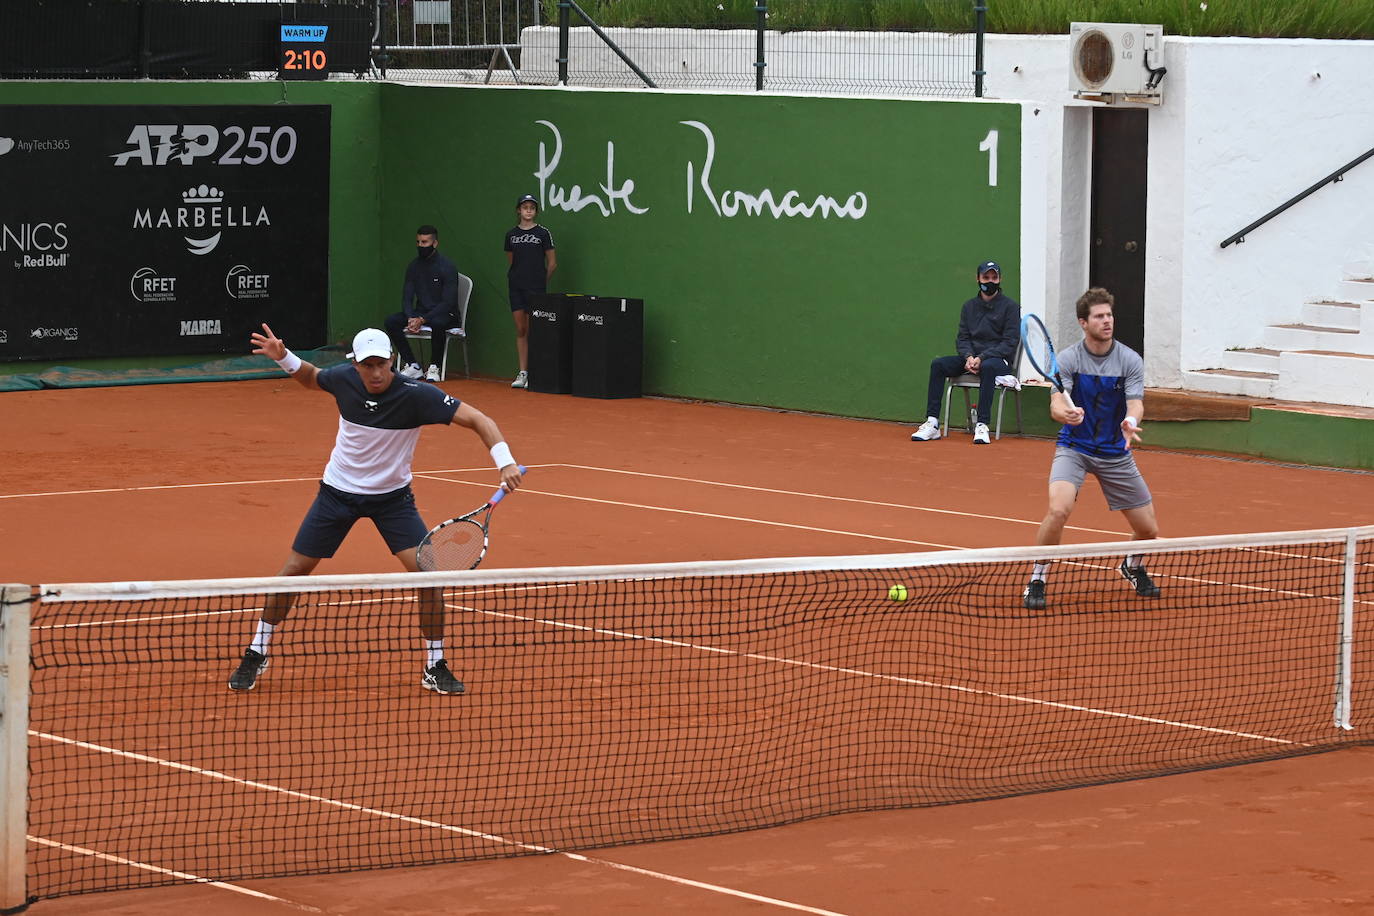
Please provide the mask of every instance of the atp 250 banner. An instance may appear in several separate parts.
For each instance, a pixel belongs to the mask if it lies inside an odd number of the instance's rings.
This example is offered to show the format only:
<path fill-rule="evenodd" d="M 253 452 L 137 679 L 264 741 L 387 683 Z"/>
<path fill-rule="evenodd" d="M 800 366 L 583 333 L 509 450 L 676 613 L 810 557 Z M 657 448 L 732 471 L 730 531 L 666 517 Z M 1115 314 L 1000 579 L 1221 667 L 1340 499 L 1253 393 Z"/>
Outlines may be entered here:
<path fill-rule="evenodd" d="M 246 352 L 249 333 L 264 321 L 299 350 L 324 344 L 327 324 L 330 112 L 328 106 L 0 106 L 0 360 Z"/>

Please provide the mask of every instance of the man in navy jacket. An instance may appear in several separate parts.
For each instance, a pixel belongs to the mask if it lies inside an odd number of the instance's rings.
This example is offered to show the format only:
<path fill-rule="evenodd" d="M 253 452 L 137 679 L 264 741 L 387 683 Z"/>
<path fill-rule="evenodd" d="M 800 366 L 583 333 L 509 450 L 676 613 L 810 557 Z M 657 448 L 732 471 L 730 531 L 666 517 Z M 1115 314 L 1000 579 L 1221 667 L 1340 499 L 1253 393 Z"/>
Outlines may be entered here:
<path fill-rule="evenodd" d="M 979 293 L 962 306 L 956 343 L 957 355 L 935 358 L 930 365 L 926 420 L 911 436 L 913 441 L 930 441 L 940 438 L 939 410 L 946 379 L 966 374 L 978 375 L 981 382 L 973 440 L 975 444 L 990 444 L 988 424 L 996 381 L 1001 375 L 1015 378 L 1016 368 L 1010 364 L 1020 344 L 1020 305 L 1002 293 L 1000 284 L 1001 270 L 996 261 L 984 261 L 977 269 Z"/>

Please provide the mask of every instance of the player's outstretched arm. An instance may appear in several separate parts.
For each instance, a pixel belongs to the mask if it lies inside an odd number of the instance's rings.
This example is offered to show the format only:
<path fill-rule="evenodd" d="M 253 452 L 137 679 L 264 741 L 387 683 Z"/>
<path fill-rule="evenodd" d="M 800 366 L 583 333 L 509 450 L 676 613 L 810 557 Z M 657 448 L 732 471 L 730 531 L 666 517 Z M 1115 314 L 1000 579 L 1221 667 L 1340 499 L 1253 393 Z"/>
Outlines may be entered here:
<path fill-rule="evenodd" d="M 278 363 L 278 365 L 304 387 L 319 390 L 315 379 L 318 369 L 312 364 L 302 360 L 286 348 L 284 341 L 276 337 L 267 324 L 262 323 L 263 333 L 254 332 L 251 336 L 250 340 L 254 348 L 252 352 L 256 355 L 264 355 Z"/>
<path fill-rule="evenodd" d="M 510 449 L 495 422 L 466 402 L 462 402 L 451 421 L 455 425 L 471 429 L 478 434 L 483 443 L 489 450 L 494 463 L 501 473 L 502 486 L 508 491 L 519 488 L 522 477 L 519 465 L 512 456 Z"/>
<path fill-rule="evenodd" d="M 1121 428 L 1125 439 L 1125 447 L 1129 449 L 1143 441 L 1140 432 L 1140 423 L 1143 418 L 1144 410 L 1142 400 L 1131 399 L 1127 401 L 1127 410 L 1126 415 L 1121 424 Z"/>

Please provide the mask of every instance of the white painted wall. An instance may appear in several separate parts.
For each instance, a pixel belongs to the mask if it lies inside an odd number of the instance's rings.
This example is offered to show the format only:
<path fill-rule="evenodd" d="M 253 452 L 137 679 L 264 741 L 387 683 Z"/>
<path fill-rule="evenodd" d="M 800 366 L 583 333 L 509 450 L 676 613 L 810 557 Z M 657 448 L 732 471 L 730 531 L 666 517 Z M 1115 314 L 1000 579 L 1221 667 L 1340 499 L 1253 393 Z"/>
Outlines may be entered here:
<path fill-rule="evenodd" d="M 1298 322 L 1303 302 L 1334 295 L 1344 277 L 1374 277 L 1374 159 L 1250 234 L 1245 242 L 1220 249 L 1221 240 L 1374 146 L 1374 42 L 1174 37 L 1164 36 L 1163 104 L 1150 108 L 1145 326 L 1148 385 L 1180 388 L 1184 370 L 1218 367 L 1224 350 L 1259 346 L 1265 325 Z M 1023 276 L 1019 285 L 1023 307 L 1044 314 L 1052 331 L 1070 338 L 1078 332 L 1071 305 L 1087 283 L 1092 102 L 1075 100 L 1069 87 L 1068 36 L 990 35 L 986 47 L 986 97 L 1023 102 Z M 713 42 L 739 42 L 738 35 L 688 31 L 689 43 L 674 29 L 634 35 L 634 47 L 655 65 L 671 59 L 677 71 L 705 81 L 723 58 Z M 838 41 L 847 53 L 817 55 L 811 64 L 833 68 L 866 51 L 887 56 L 904 41 L 912 53 L 930 49 L 930 37 L 887 33 L 874 36 L 794 33 L 787 40 L 831 51 Z M 556 74 L 556 29 L 536 28 L 525 31 L 522 63 L 530 73 Z M 574 57 L 613 71 L 618 64 L 592 38 Z M 739 70 L 720 77 L 720 88 L 740 90 Z M 654 33 L 663 44 L 656 54 L 645 49 Z M 737 50 L 751 61 L 752 44 Z"/>
<path fill-rule="evenodd" d="M 1302 302 L 1334 294 L 1344 276 L 1369 276 L 1374 268 L 1374 159 L 1250 234 L 1244 243 L 1221 248 L 1220 241 L 1374 146 L 1374 42 L 1172 38 L 1165 36 L 1163 104 L 1150 110 L 1147 240 L 1146 339 L 1148 384 L 1163 387 L 1180 386 L 1182 370 L 1217 367 L 1225 349 L 1259 346 L 1265 324 L 1297 322 Z M 989 36 L 987 97 L 1033 99 L 1064 111 L 1060 250 L 1054 251 L 1052 227 L 1044 258 L 1049 262 L 1046 301 L 1067 304 L 1086 279 L 1086 225 L 1088 180 L 1091 118 L 1078 116 L 1069 91 L 1068 37 Z M 1068 323 L 1059 315 L 1054 326 L 1062 331 Z"/>

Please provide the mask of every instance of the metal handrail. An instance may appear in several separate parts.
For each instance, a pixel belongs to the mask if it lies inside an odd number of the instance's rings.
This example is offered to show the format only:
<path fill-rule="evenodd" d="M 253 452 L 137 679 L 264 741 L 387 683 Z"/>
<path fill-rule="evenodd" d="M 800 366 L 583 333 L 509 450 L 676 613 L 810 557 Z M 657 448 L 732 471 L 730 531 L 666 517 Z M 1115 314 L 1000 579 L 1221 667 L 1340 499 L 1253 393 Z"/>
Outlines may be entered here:
<path fill-rule="evenodd" d="M 588 15 L 575 0 L 559 0 L 560 18 L 560 36 L 559 81 L 564 85 L 568 85 L 568 30 L 569 24 L 568 9 L 575 11 L 599 38 L 650 88 L 658 88 L 653 81 Z"/>
<path fill-rule="evenodd" d="M 1221 242 L 1220 247 L 1224 248 L 1234 243 L 1243 243 L 1247 234 L 1301 201 L 1325 185 L 1342 181 L 1345 173 L 1374 156 L 1374 147 L 1334 172 L 1322 179 Z"/>

